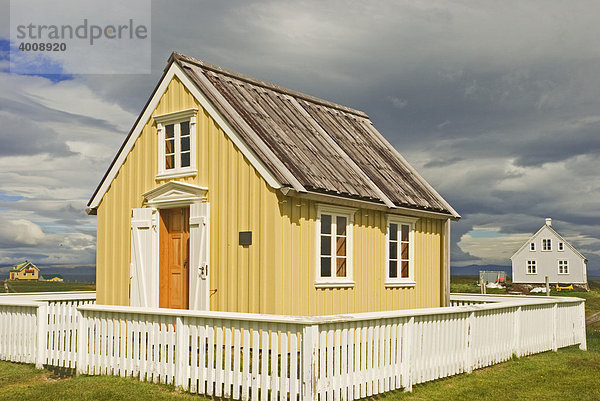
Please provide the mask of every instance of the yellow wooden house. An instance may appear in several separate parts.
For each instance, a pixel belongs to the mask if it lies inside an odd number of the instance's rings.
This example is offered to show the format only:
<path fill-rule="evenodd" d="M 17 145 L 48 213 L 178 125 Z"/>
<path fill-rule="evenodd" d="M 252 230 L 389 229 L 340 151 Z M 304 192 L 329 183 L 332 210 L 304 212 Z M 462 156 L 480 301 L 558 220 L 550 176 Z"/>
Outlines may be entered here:
<path fill-rule="evenodd" d="M 446 306 L 449 302 L 449 250 L 450 222 L 461 217 L 406 161 L 375 128 L 365 113 L 217 67 L 190 57 L 173 53 L 156 88 L 89 202 L 88 213 L 97 215 L 97 302 L 101 304 L 296 315 L 316 315 Z"/>
<path fill-rule="evenodd" d="M 26 261 L 21 263 L 13 265 L 9 273 L 9 280 L 38 280 L 39 276 L 39 270 L 33 263 Z"/>

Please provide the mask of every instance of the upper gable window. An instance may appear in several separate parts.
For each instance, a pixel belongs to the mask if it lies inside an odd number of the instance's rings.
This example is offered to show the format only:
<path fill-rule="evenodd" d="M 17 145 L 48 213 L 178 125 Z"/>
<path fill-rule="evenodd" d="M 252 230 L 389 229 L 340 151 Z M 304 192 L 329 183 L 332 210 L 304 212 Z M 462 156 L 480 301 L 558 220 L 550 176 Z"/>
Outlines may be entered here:
<path fill-rule="evenodd" d="M 356 209 L 347 208 L 327 205 L 319 205 L 317 208 L 317 247 L 317 267 L 315 284 L 320 287 L 350 286 L 354 286 L 352 266 L 353 264 L 352 256 L 353 224 L 353 217 Z"/>
<path fill-rule="evenodd" d="M 386 286 L 411 286 L 415 285 L 414 276 L 414 231 L 416 218 L 412 218 L 390 215 L 387 222 L 386 245 Z"/>
<path fill-rule="evenodd" d="M 535 249 L 535 244 L 536 243 L 532 242 L 530 244 L 530 251 L 535 251 L 536 247 Z"/>
<path fill-rule="evenodd" d="M 158 136 L 158 172 L 156 178 L 160 179 L 193 175 L 197 174 L 196 163 L 196 119 L 197 109 L 189 109 L 181 111 L 162 115 L 154 117 L 157 126 Z"/>
<path fill-rule="evenodd" d="M 559 242 L 558 245 L 558 251 L 564 251 L 564 244 L 563 242 Z"/>
<path fill-rule="evenodd" d="M 551 239 L 542 239 L 542 250 L 545 251 L 551 251 L 552 249 L 552 244 Z"/>

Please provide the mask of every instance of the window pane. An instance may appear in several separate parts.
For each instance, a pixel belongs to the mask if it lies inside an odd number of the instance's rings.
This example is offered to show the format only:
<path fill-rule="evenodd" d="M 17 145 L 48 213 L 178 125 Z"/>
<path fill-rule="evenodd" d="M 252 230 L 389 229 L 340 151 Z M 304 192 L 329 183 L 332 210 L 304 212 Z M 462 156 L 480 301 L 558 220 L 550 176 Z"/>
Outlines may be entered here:
<path fill-rule="evenodd" d="M 346 258 L 337 258 L 336 261 L 337 262 L 336 277 L 346 277 Z"/>
<path fill-rule="evenodd" d="M 331 258 L 329 257 L 321 257 L 321 276 L 324 277 L 331 277 Z"/>
<path fill-rule="evenodd" d="M 172 139 L 170 140 L 166 140 L 165 143 L 165 154 L 170 154 L 174 153 L 174 140 Z"/>
<path fill-rule="evenodd" d="M 181 151 L 184 152 L 189 151 L 190 149 L 190 138 L 189 136 L 187 137 L 182 137 L 181 140 Z"/>
<path fill-rule="evenodd" d="M 390 261 L 389 264 L 389 277 L 392 278 L 396 278 L 398 277 L 397 266 L 397 261 Z"/>
<path fill-rule="evenodd" d="M 181 154 L 181 167 L 189 167 L 190 165 L 190 153 L 188 152 Z"/>
<path fill-rule="evenodd" d="M 166 138 L 173 138 L 174 136 L 174 125 L 172 124 L 170 124 L 165 126 Z"/>
<path fill-rule="evenodd" d="M 337 237 L 336 242 L 336 255 L 339 256 L 346 256 L 346 237 Z"/>
<path fill-rule="evenodd" d="M 397 235 L 398 229 L 398 225 L 394 223 L 390 223 L 389 228 L 389 239 L 393 241 L 397 240 L 398 236 Z"/>
<path fill-rule="evenodd" d="M 407 261 L 402 261 L 401 264 L 402 271 L 401 272 L 401 277 L 404 278 L 408 278 L 409 276 L 409 262 Z"/>
<path fill-rule="evenodd" d="M 402 225 L 402 235 L 401 240 L 404 241 L 409 241 L 409 226 L 407 225 Z"/>
<path fill-rule="evenodd" d="M 321 217 L 321 233 L 324 234 L 331 234 L 331 224 L 332 220 L 331 219 L 331 215 L 326 214 L 322 214 Z"/>
<path fill-rule="evenodd" d="M 168 155 L 170 156 L 166 156 L 165 160 L 166 164 L 165 163 L 166 169 L 170 169 L 174 168 L 174 155 Z"/>
<path fill-rule="evenodd" d="M 321 238 L 321 255 L 331 255 L 331 236 L 322 235 Z"/>
<path fill-rule="evenodd" d="M 185 121 L 180 123 L 180 135 L 183 136 L 188 135 L 190 134 L 189 127 L 189 121 Z"/>
<path fill-rule="evenodd" d="M 346 225 L 347 225 L 346 221 L 347 221 L 346 217 L 338 216 L 337 215 L 336 222 L 336 229 L 337 235 L 346 235 Z"/>
<path fill-rule="evenodd" d="M 406 260 L 410 259 L 409 258 L 409 243 L 403 243 L 405 242 L 401 243 L 401 259 Z"/>
<path fill-rule="evenodd" d="M 389 258 L 392 259 L 396 259 L 398 258 L 397 249 L 397 242 L 391 242 L 390 240 L 389 245 Z"/>

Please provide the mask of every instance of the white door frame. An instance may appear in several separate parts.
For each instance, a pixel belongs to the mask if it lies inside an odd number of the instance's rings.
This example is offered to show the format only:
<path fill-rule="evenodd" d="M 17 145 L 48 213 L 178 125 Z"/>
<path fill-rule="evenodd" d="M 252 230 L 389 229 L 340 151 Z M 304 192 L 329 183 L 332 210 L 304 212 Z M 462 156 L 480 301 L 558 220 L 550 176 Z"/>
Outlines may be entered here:
<path fill-rule="evenodd" d="M 192 224 L 197 224 L 192 218 L 191 209 L 191 205 L 205 203 L 207 203 L 207 193 L 208 189 L 194 185 L 175 181 L 170 181 L 158 187 L 143 194 L 145 205 L 158 212 L 153 214 L 157 218 L 152 222 L 155 228 L 153 239 L 153 266 L 154 264 L 152 283 L 152 291 L 156 291 L 156 298 L 158 301 L 159 279 L 160 242 L 158 225 L 160 220 L 160 210 L 181 207 L 190 207 L 190 249 L 189 283 L 190 291 L 188 291 L 189 300 L 189 308 L 194 310 L 191 287 L 194 285 L 191 280 L 200 280 L 198 272 L 200 266 L 192 266 L 191 254 L 192 250 L 192 238 L 191 234 Z M 206 299 L 201 302 L 204 306 L 204 310 L 209 310 L 208 293 L 209 295 L 209 276 L 203 280 L 206 280 L 205 287 Z M 158 303 L 154 306 L 158 308 Z M 207 224 L 208 229 L 211 227 Z M 210 231 L 207 234 L 209 237 Z"/>

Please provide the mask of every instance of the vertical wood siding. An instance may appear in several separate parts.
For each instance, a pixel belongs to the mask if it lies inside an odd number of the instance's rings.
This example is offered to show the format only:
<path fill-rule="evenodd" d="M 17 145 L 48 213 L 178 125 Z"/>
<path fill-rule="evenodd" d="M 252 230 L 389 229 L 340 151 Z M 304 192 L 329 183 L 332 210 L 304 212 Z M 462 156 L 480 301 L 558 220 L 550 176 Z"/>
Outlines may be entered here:
<path fill-rule="evenodd" d="M 354 288 L 317 289 L 314 285 L 315 273 L 315 229 L 316 205 L 314 201 L 285 196 L 269 187 L 238 149 L 175 77 L 152 115 L 158 115 L 190 108 L 198 108 L 197 131 L 197 150 L 198 176 L 176 179 L 208 188 L 208 200 L 211 205 L 211 260 L 210 287 L 213 293 L 210 298 L 210 310 L 277 314 L 314 315 L 442 306 L 443 254 L 443 220 L 422 218 L 416 223 L 415 248 L 415 288 L 385 288 L 385 243 L 386 213 L 361 208 L 356 212 L 354 227 Z M 100 204 L 97 215 L 97 300 L 99 304 L 129 305 L 130 227 L 131 209 L 143 206 L 143 193 L 168 181 L 155 179 L 157 168 L 157 130 L 151 120 L 144 129 Z M 253 245 L 246 247 L 238 246 L 238 231 L 253 231 Z"/>

